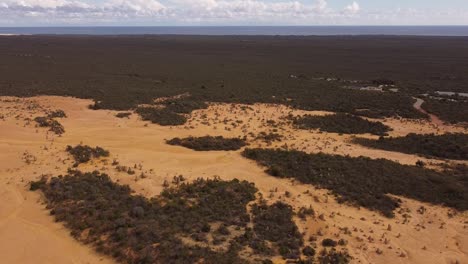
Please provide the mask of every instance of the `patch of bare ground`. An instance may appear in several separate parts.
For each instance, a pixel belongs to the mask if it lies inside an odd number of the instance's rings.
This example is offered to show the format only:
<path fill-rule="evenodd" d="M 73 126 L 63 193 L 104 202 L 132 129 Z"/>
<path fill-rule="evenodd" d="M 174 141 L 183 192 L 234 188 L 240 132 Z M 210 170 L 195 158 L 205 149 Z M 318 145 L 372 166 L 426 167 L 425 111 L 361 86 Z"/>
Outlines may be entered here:
<path fill-rule="evenodd" d="M 341 135 L 334 133 L 322 133 L 316 130 L 299 130 L 292 127 L 288 116 L 331 114 L 324 112 L 295 110 L 284 106 L 260 104 L 248 105 L 210 104 L 208 108 L 194 111 L 183 126 L 161 126 L 142 121 L 135 115 L 130 115 L 128 119 L 115 117 L 115 111 L 89 109 L 90 100 L 48 96 L 21 99 L 2 97 L 0 103 L 0 193 L 2 202 L 0 206 L 0 250 L 3 260 L 12 263 L 113 263 L 112 259 L 96 253 L 90 248 L 75 241 L 61 223 L 54 222 L 38 192 L 29 192 L 28 182 L 40 179 L 42 175 L 65 175 L 74 162 L 71 156 L 64 151 L 67 145 L 83 144 L 103 147 L 111 153 L 109 157 L 80 164 L 79 168 L 84 172 L 98 170 L 107 174 L 114 183 L 128 184 L 135 193 L 150 198 L 160 193 L 166 184 L 172 185 L 176 176 L 183 175 L 186 181 L 192 182 L 199 177 L 212 177 L 216 175 L 226 181 L 237 179 L 253 182 L 269 205 L 279 201 L 289 204 L 296 213 L 303 208 L 313 207 L 314 213 L 303 218 L 297 215 L 293 218 L 306 244 L 314 247 L 317 258 L 324 247 L 323 240 L 328 238 L 336 241 L 338 251 L 347 251 L 353 258 L 352 263 L 468 263 L 468 216 L 463 212 L 397 196 L 402 201 L 393 218 L 389 219 L 375 212 L 338 203 L 328 191 L 287 179 L 280 179 L 267 175 L 261 167 L 241 156 L 239 151 L 225 152 L 198 152 L 183 148 L 175 148 L 166 144 L 164 140 L 176 137 L 219 135 L 228 138 L 246 137 L 250 147 L 294 149 L 310 153 L 324 153 L 389 159 L 404 164 L 414 165 L 418 160 L 423 160 L 427 167 L 438 167 L 442 164 L 464 163 L 468 162 L 422 158 L 415 155 L 366 148 L 350 143 L 353 135 Z M 436 126 L 424 120 L 392 119 L 380 120 L 392 128 L 389 136 L 404 136 L 409 133 L 426 133 L 466 132 L 466 128 L 448 125 Z M 68 116 L 60 120 L 67 132 L 60 137 L 42 128 L 38 127 L 31 121 L 34 117 L 46 115 L 48 110 L 62 109 Z M 281 140 L 266 142 L 258 137 L 262 132 L 281 134 Z M 255 259 L 255 252 L 243 251 L 241 257 Z M 274 263 L 285 263 L 284 259 L 280 256 L 271 258 Z M 361 135 L 368 138 L 378 138 L 371 135 Z"/>

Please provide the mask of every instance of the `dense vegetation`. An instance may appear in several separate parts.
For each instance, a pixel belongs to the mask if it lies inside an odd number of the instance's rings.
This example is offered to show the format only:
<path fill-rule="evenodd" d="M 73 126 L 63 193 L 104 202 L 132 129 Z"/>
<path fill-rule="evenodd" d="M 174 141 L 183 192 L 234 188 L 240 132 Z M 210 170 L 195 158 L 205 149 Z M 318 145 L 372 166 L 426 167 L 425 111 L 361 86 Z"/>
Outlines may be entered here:
<path fill-rule="evenodd" d="M 293 124 L 297 127 L 301 129 L 319 129 L 322 131 L 338 133 L 351 134 L 360 134 L 369 133 L 377 135 L 384 135 L 392 129 L 380 122 L 372 122 L 360 117 L 348 114 L 343 113 L 331 114 L 333 115 L 318 116 L 306 115 L 301 117 L 297 117 L 293 120 Z"/>
<path fill-rule="evenodd" d="M 454 171 L 448 169 L 443 172 L 439 172 L 414 166 L 402 165 L 398 163 L 383 159 L 374 160 L 364 157 L 355 157 L 321 154 L 308 154 L 303 152 L 267 149 L 247 149 L 242 153 L 246 157 L 256 161 L 267 168 L 266 172 L 275 177 L 289 177 L 294 178 L 304 183 L 312 184 L 330 190 L 336 194 L 339 202 L 345 202 L 379 211 L 389 217 L 393 216 L 393 211 L 400 203 L 396 200 L 391 198 L 385 194 L 401 195 L 406 197 L 436 204 L 441 204 L 462 210 L 468 210 L 468 202 L 467 167 L 463 166 Z"/>
<path fill-rule="evenodd" d="M 426 111 L 437 116 L 443 120 L 451 123 L 464 122 L 468 122 L 468 100 L 464 99 L 455 101 L 454 100 L 440 99 L 433 99 L 427 98 L 422 106 Z"/>
<path fill-rule="evenodd" d="M 106 254 L 126 263 L 227 263 L 249 263 L 250 261 L 241 257 L 239 252 L 249 247 L 267 264 L 270 256 L 280 253 L 284 256 L 298 258 L 297 252 L 302 245 L 302 237 L 292 219 L 292 209 L 287 205 L 278 203 L 268 206 L 263 203 L 254 206 L 253 211 L 254 229 L 247 226 L 252 220 L 247 210 L 247 204 L 255 200 L 257 190 L 253 184 L 240 180 L 223 181 L 219 179 L 199 179 L 191 183 L 180 183 L 176 186 L 167 188 L 158 196 L 150 199 L 137 195 L 132 195 L 129 187 L 113 183 L 107 175 L 96 172 L 86 173 L 70 170 L 68 175 L 54 177 L 47 182 L 45 178 L 31 184 L 31 190 L 43 190 L 47 203 L 47 207 L 56 220 L 65 224 L 75 238 L 85 243 L 93 245 L 99 252 Z"/>
<path fill-rule="evenodd" d="M 177 137 L 170 140 L 166 141 L 167 144 L 174 145 L 178 145 L 198 151 L 224 150 L 227 151 L 234 150 L 238 150 L 246 145 L 245 141 L 239 138 L 225 138 L 221 136 L 204 136 L 202 137 L 195 137 L 179 138 Z"/>
<path fill-rule="evenodd" d="M 142 118 L 144 120 L 153 122 L 163 126 L 172 126 L 181 125 L 185 123 L 187 119 L 186 117 L 182 115 L 169 110 L 164 108 L 160 109 L 161 108 L 149 107 L 140 107 L 135 110 Z"/>
<path fill-rule="evenodd" d="M 460 160 L 468 160 L 468 135 L 461 133 L 450 133 L 441 135 L 429 134 L 417 134 L 411 133 L 403 137 L 389 137 L 387 138 L 381 137 L 377 140 L 361 138 L 355 138 L 353 142 L 369 147 L 412 154 L 417 154 L 430 157 L 435 157 Z"/>
<path fill-rule="evenodd" d="M 63 126 L 58 121 L 51 118 L 52 117 L 46 116 L 48 117 L 37 117 L 33 120 L 41 127 L 49 127 L 49 131 L 51 131 L 58 135 L 65 133 L 65 130 Z"/>
<path fill-rule="evenodd" d="M 254 224 L 254 230 L 259 239 L 274 242 L 279 249 L 279 253 L 286 258 L 291 259 L 298 259 L 300 256 L 300 250 L 303 245 L 303 239 L 296 225 L 291 219 L 294 212 L 290 206 L 282 202 L 277 202 L 269 206 L 264 202 L 256 204 L 251 208 L 254 216 L 253 220 Z"/>
<path fill-rule="evenodd" d="M 188 112 L 192 108 L 203 107 L 203 102 L 229 102 L 252 103 L 256 102 L 281 103 L 308 110 L 325 110 L 377 117 L 397 115 L 418 118 L 424 116 L 412 108 L 414 95 L 439 90 L 464 91 L 468 66 L 467 38 L 398 37 L 308 37 L 230 36 L 217 37 L 199 36 L 18 36 L 14 37 L 2 37 L 0 43 L 0 60 L 9 66 L 2 68 L 3 77 L 0 81 L 0 95 L 30 96 L 40 94 L 64 95 L 95 99 L 97 108 L 124 110 L 135 108 L 140 104 L 154 104 L 153 99 L 187 93 L 191 94 L 191 103 L 179 103 L 167 105 L 170 111 Z M 397 85 L 399 93 L 363 91 L 342 88 L 351 85 Z M 461 112 L 466 106 L 458 105 L 454 107 Z M 451 67 L 456 60 L 458 67 Z M 330 76 L 334 81 L 326 81 Z M 457 115 L 456 119 L 465 117 Z"/>
<path fill-rule="evenodd" d="M 75 165 L 75 167 L 82 163 L 86 163 L 87 162 L 93 158 L 108 157 L 110 152 L 98 146 L 94 148 L 91 147 L 87 145 L 78 145 L 74 147 L 73 147 L 69 145 L 66 147 L 66 151 L 70 153 L 73 157 L 75 161 L 74 167 Z"/>

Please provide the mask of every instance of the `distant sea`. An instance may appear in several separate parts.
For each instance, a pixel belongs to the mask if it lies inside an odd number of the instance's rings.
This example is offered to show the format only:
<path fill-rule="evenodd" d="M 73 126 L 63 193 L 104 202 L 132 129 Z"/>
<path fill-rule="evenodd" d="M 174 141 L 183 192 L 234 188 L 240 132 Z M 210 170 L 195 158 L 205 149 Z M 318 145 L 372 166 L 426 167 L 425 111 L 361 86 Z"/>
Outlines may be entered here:
<path fill-rule="evenodd" d="M 468 26 L 176 26 L 172 27 L 168 26 L 156 27 L 0 27 L 0 35 L 47 35 L 62 34 L 85 35 L 191 35 L 276 35 L 311 36 L 315 35 L 322 36 L 347 35 L 402 35 L 425 36 L 468 36 Z"/>

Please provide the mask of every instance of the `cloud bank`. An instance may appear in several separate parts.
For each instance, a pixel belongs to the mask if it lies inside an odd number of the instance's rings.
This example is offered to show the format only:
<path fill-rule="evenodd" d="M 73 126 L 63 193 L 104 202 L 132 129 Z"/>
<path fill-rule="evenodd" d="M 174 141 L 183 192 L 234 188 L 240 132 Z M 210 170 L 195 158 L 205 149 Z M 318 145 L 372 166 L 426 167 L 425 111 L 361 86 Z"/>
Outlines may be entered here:
<path fill-rule="evenodd" d="M 301 25 L 334 24 L 340 25 L 353 24 L 468 24 L 468 10 L 420 10 L 406 9 L 384 10 L 367 10 L 354 0 L 341 8 L 330 8 L 326 0 L 314 0 L 307 2 L 295 0 L 281 0 L 277 1 L 259 0 L 118 0 L 106 0 L 98 2 L 89 0 L 0 0 L 0 25 L 5 26 L 30 25 L 126 25 L 130 24 L 153 25 Z"/>

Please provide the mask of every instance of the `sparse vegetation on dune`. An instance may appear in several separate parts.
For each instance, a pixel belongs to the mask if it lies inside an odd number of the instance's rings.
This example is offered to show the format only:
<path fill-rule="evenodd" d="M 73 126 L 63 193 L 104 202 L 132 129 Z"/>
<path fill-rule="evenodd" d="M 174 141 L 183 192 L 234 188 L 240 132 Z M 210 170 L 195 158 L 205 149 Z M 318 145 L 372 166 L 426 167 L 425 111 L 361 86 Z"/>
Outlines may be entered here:
<path fill-rule="evenodd" d="M 441 135 L 429 134 L 417 134 L 411 133 L 403 137 L 389 137 L 387 138 L 381 137 L 377 140 L 361 138 L 355 138 L 353 142 L 369 147 L 412 154 L 417 154 L 425 156 L 461 160 L 468 160 L 468 135 L 461 133 L 450 133 Z"/>
<path fill-rule="evenodd" d="M 404 165 L 384 159 L 375 160 L 364 157 L 354 157 L 323 154 L 308 154 L 303 152 L 267 149 L 246 149 L 243 153 L 244 157 L 257 161 L 260 165 L 268 167 L 266 172 L 273 176 L 283 178 L 294 178 L 304 183 L 313 184 L 319 187 L 328 189 L 335 193 L 339 202 L 345 202 L 379 211 L 387 217 L 393 216 L 393 210 L 399 206 L 399 201 L 391 198 L 387 194 L 399 195 L 426 202 L 446 205 L 463 211 L 468 209 L 468 187 L 466 183 L 467 178 L 459 171 L 466 171 L 466 165 L 455 170 L 447 169 L 443 172 L 439 172 L 415 166 Z"/>
<path fill-rule="evenodd" d="M 301 117 L 297 117 L 293 119 L 293 124 L 297 127 L 301 129 L 319 129 L 322 131 L 338 133 L 349 134 L 361 134 L 368 133 L 378 135 L 384 135 L 392 129 L 380 122 L 369 121 L 363 118 L 356 116 L 348 114 L 343 113 L 331 114 L 333 115 L 318 116 L 306 115 Z"/>
<path fill-rule="evenodd" d="M 75 161 L 74 167 L 75 166 L 77 166 L 82 163 L 86 163 L 87 162 L 93 158 L 108 157 L 110 152 L 98 146 L 97 147 L 93 148 L 87 145 L 78 145 L 74 147 L 73 147 L 69 145 L 66 147 L 66 151 L 70 153 L 73 157 Z"/>
<path fill-rule="evenodd" d="M 225 138 L 221 136 L 203 136 L 205 137 L 200 137 L 174 138 L 165 142 L 168 144 L 173 145 L 178 145 L 198 151 L 203 151 L 222 150 L 226 151 L 233 150 L 238 150 L 246 145 L 245 141 L 239 138 Z"/>
<path fill-rule="evenodd" d="M 93 245 L 97 251 L 113 257 L 120 261 L 128 263 L 211 263 L 250 263 L 252 260 L 241 258 L 239 252 L 250 247 L 265 261 L 279 252 L 284 256 L 298 258 L 297 252 L 302 245 L 302 237 L 292 219 L 292 209 L 287 205 L 280 203 L 268 206 L 264 204 L 254 205 L 254 229 L 248 228 L 251 218 L 247 210 L 247 204 L 255 200 L 257 190 L 253 184 L 240 180 L 223 181 L 219 179 L 199 179 L 191 183 L 182 183 L 177 186 L 166 188 L 159 196 L 149 199 L 136 195 L 132 195 L 129 187 L 113 183 L 107 175 L 96 172 L 86 173 L 70 170 L 68 175 L 51 178 L 48 182 L 44 178 L 31 184 L 31 190 L 42 190 L 46 199 L 48 208 L 57 221 L 63 222 L 77 240 Z M 269 250 L 265 247 L 267 240 L 273 242 L 276 248 Z M 226 243 L 220 248 L 213 246 L 218 243 Z M 216 222 L 220 227 L 216 229 L 211 228 Z"/>

